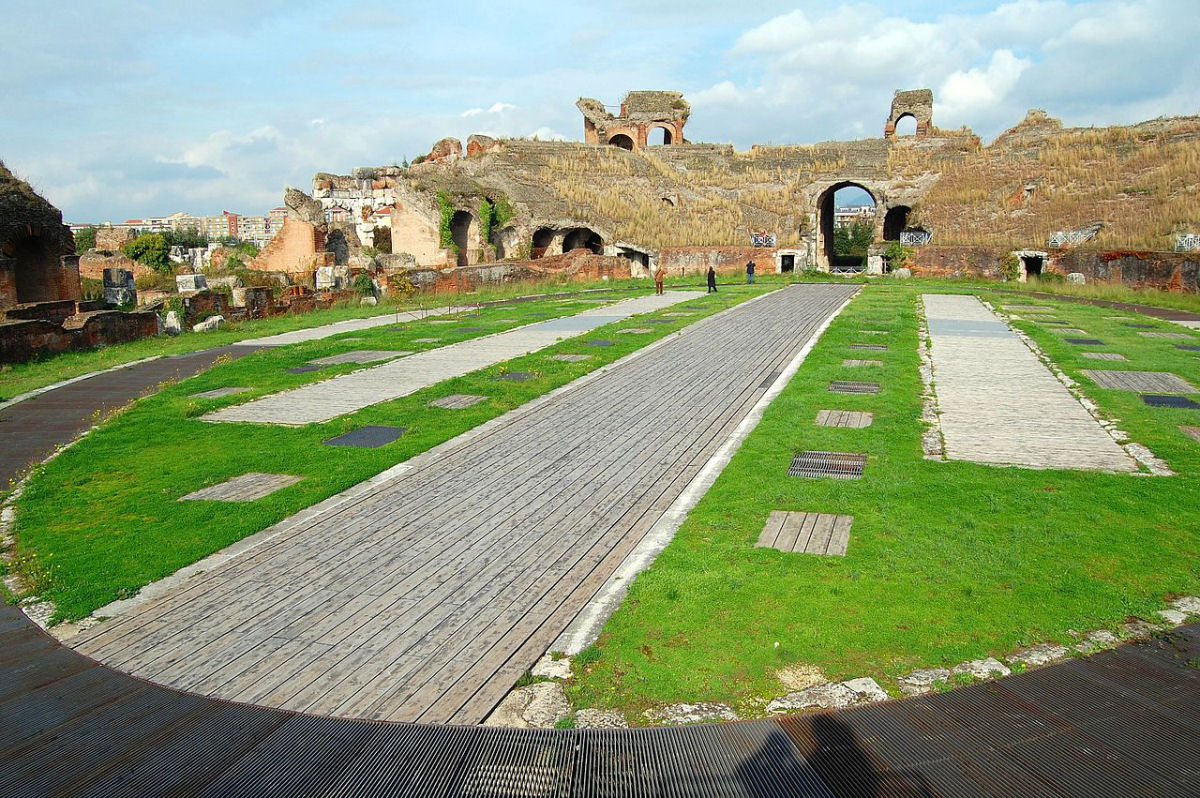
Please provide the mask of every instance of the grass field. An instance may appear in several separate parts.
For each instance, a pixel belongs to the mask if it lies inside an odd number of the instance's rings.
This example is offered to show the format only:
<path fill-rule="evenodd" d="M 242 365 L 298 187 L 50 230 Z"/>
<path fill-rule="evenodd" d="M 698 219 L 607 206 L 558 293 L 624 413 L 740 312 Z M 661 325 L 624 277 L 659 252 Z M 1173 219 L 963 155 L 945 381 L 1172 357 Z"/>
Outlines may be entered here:
<path fill-rule="evenodd" d="M 315 358 L 360 349 L 423 350 L 548 318 L 598 307 L 594 304 L 554 299 L 484 308 L 458 326 L 423 321 L 348 333 L 333 338 L 267 350 L 212 369 L 137 402 L 56 459 L 38 468 L 17 504 L 18 565 L 38 595 L 56 601 L 59 619 L 76 619 L 117 598 L 133 595 L 139 588 L 409 458 L 668 334 L 689 322 L 760 294 L 760 289 L 741 288 L 675 307 L 693 307 L 699 314 L 688 318 L 668 317 L 649 334 L 613 336 L 613 347 L 588 347 L 584 342 L 643 322 L 642 315 L 542 350 L 325 423 L 295 427 L 201 422 L 197 417 L 214 409 L 361 368 L 353 363 L 299 375 L 285 371 Z M 305 480 L 260 500 L 241 504 L 176 501 L 183 494 L 252 471 L 301 475 Z M 375 450 L 324 446 L 321 441 L 366 424 L 406 426 L 407 432 L 399 440 Z M 428 407 L 428 401 L 455 393 L 482 394 L 490 399 L 462 411 Z M 249 387 L 250 392 L 220 399 L 194 399 L 193 394 L 224 386 Z M 506 371 L 533 371 L 538 376 L 527 382 L 496 381 Z M 576 364 L 550 360 L 557 353 L 584 353 L 592 358 Z M 439 337 L 438 343 L 416 343 L 422 337 Z M 482 327 L 481 333 L 461 332 L 462 327 Z M 629 295 L 613 293 L 607 297 L 618 301 Z"/>
<path fill-rule="evenodd" d="M 894 679 L 919 667 L 945 666 L 1043 641 L 1072 642 L 1074 633 L 1116 627 L 1129 616 L 1152 618 L 1167 597 L 1200 591 L 1200 445 L 1179 431 L 1179 424 L 1200 425 L 1200 411 L 1147 409 L 1134 394 L 1100 390 L 1078 375 L 1081 368 L 1113 367 L 1174 372 L 1200 386 L 1200 360 L 1165 340 L 1147 339 L 1113 319 L 1113 310 L 1063 303 L 1055 315 L 1096 334 L 1131 360 L 1117 364 L 1088 360 L 1041 325 L 1020 323 L 1105 411 L 1179 473 L 1171 478 L 1018 469 L 925 460 L 921 447 L 921 381 L 918 370 L 917 297 L 929 285 L 893 284 L 868 287 L 839 317 L 657 561 L 637 579 L 596 645 L 576 659 L 576 681 L 567 688 L 574 705 L 621 708 L 632 716 L 649 705 L 681 701 L 726 701 L 750 716 L 762 711 L 761 699 L 787 693 L 776 674 L 787 666 L 816 665 L 832 679 L 871 676 L 894 690 Z M 753 546 L 772 509 L 854 515 L 848 551 L 844 558 L 789 554 Z M 802 449 L 867 453 L 866 475 L 859 481 L 789 478 L 785 471 L 793 454 Z M 865 429 L 830 429 L 813 424 L 819 409 L 873 411 L 874 423 Z M 868 379 L 883 384 L 878 395 L 838 395 L 825 391 L 833 379 Z M 843 368 L 843 358 L 882 359 L 879 368 Z M 864 352 L 846 349 L 851 342 L 887 343 L 887 352 Z M 887 336 L 859 336 L 857 329 L 889 329 Z M 1163 330 L 1181 331 L 1180 326 L 1158 321 Z"/>

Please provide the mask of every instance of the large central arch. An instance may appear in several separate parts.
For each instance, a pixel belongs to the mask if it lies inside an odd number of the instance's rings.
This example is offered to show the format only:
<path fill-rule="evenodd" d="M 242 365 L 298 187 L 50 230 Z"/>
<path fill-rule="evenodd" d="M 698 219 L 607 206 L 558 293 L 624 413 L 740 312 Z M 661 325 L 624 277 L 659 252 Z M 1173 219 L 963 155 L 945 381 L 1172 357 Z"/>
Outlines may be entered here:
<path fill-rule="evenodd" d="M 878 228 L 877 220 L 882 198 L 878 193 L 862 183 L 851 180 L 844 180 L 831 185 L 820 194 L 817 201 L 818 222 L 817 227 L 817 267 L 832 271 L 836 264 L 834 249 L 835 211 L 835 196 L 838 191 L 847 188 L 857 188 L 868 194 L 875 207 L 875 213 L 871 220 L 873 225 Z"/>

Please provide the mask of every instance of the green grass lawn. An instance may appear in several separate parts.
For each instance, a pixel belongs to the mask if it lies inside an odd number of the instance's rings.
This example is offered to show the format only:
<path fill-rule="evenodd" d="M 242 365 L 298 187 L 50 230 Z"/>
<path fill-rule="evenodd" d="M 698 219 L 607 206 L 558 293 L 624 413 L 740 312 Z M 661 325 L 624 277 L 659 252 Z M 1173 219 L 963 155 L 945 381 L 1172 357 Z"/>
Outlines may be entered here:
<path fill-rule="evenodd" d="M 212 424 L 197 419 L 209 411 L 363 367 L 352 364 L 301 374 L 286 373 L 309 360 L 358 349 L 424 350 L 555 316 L 599 307 L 596 304 L 552 299 L 483 308 L 457 326 L 434 323 L 433 319 L 352 332 L 327 339 L 271 349 L 223 364 L 137 402 L 60 456 L 37 469 L 17 503 L 16 535 L 21 568 L 31 579 L 35 593 L 56 602 L 59 619 L 74 619 L 701 318 L 741 302 L 766 289 L 737 288 L 668 308 L 663 313 L 687 307 L 698 314 L 686 318 L 663 316 L 662 313 L 636 317 L 492 367 L 323 423 L 292 428 L 250 424 Z M 185 493 L 252 471 L 301 475 L 305 479 L 253 503 L 177 502 Z M 376 450 L 322 446 L 322 441 L 367 424 L 406 426 L 403 437 Z M 428 407 L 428 401 L 455 393 L 486 395 L 489 400 L 462 411 Z M 192 398 L 192 394 L 227 386 L 251 387 L 249 393 L 209 400 Z M 656 315 L 670 322 L 641 335 L 613 335 L 617 329 L 642 325 Z M 495 378 L 507 371 L 533 371 L 537 376 L 528 382 L 497 381 Z M 559 353 L 581 353 L 592 359 L 576 363 L 554 361 L 548 356 Z M 612 337 L 613 347 L 587 347 L 587 339 Z M 438 337 L 439 343 L 416 343 L 415 338 Z M 631 295 L 614 292 L 606 296 L 617 301 Z M 482 327 L 482 332 L 464 333 L 462 327 Z"/>
<path fill-rule="evenodd" d="M 726 700 L 750 715 L 762 709 L 759 699 L 788 692 L 775 675 L 782 667 L 801 663 L 820 666 L 832 680 L 871 675 L 887 686 L 917 667 L 946 666 L 1047 640 L 1071 642 L 1072 633 L 1115 627 L 1129 616 L 1150 618 L 1168 596 L 1200 592 L 1200 445 L 1179 431 L 1179 424 L 1200 425 L 1200 411 L 1149 409 L 1132 393 L 1100 390 L 1078 374 L 1083 367 L 1171 371 L 1200 386 L 1200 360 L 1171 341 L 1142 338 L 1137 330 L 1103 319 L 1115 311 L 1063 302 L 1056 315 L 1110 343 L 1101 349 L 1126 353 L 1129 363 L 1088 360 L 1041 325 L 1020 323 L 1107 414 L 1179 473 L 1169 478 L 997 467 L 925 460 L 920 445 L 921 381 L 918 370 L 917 298 L 930 284 L 895 282 L 870 286 L 838 318 L 658 560 L 635 581 L 624 604 L 609 622 L 597 644 L 578 658 L 569 696 L 578 707 L 617 707 L 633 713 L 650 705 L 677 701 Z M 845 558 L 790 554 L 753 546 L 771 510 L 851 514 L 855 519 Z M 792 478 L 785 473 L 792 454 L 805 449 L 867 453 L 865 477 L 857 481 Z M 874 424 L 864 429 L 830 429 L 813 424 L 821 408 L 873 411 Z M 876 380 L 884 386 L 878 395 L 832 395 L 825 388 L 834 379 Z M 847 358 L 883 360 L 879 368 L 843 368 Z M 884 352 L 848 350 L 852 342 L 888 344 Z M 859 329 L 888 329 L 887 336 L 861 336 Z M 1183 331 L 1178 325 L 1158 322 L 1163 331 Z"/>

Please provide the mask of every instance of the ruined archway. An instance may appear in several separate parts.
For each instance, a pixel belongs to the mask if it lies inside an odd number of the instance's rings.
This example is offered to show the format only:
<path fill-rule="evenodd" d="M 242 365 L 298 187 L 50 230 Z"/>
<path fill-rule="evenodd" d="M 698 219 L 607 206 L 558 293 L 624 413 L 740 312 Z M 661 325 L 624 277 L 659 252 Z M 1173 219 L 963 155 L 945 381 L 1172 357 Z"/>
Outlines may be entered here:
<path fill-rule="evenodd" d="M 555 230 L 547 227 L 537 228 L 533 235 L 531 243 L 531 259 L 537 259 L 544 256 L 552 243 Z"/>
<path fill-rule="evenodd" d="M 857 273 L 865 270 L 867 258 L 866 246 L 873 239 L 877 206 L 876 196 L 863 185 L 852 181 L 844 181 L 828 187 L 818 198 L 819 259 L 833 273 Z M 865 230 L 870 226 L 869 236 Z"/>
<path fill-rule="evenodd" d="M 884 218 L 883 231 L 883 241 L 899 241 L 902 233 L 908 224 L 908 218 L 912 208 L 908 206 L 899 205 L 888 209 Z"/>
<path fill-rule="evenodd" d="M 895 123 L 895 130 L 894 134 L 896 137 L 911 136 L 916 136 L 918 129 L 918 120 L 913 114 L 907 113 L 899 117 Z"/>
<path fill-rule="evenodd" d="M 474 220 L 469 212 L 460 210 L 455 212 L 451 219 L 450 228 L 455 247 L 457 257 L 456 261 L 458 266 L 464 266 L 469 265 L 470 239 L 471 226 Z"/>
<path fill-rule="evenodd" d="M 574 228 L 567 231 L 564 236 L 562 249 L 564 253 L 577 249 L 585 249 L 595 254 L 603 254 L 603 240 L 599 234 L 587 228 Z"/>
<path fill-rule="evenodd" d="M 647 136 L 647 146 L 666 146 L 673 144 L 673 137 L 671 129 L 663 125 L 653 125 L 648 129 Z"/>
<path fill-rule="evenodd" d="M 610 137 L 608 140 L 609 145 L 630 151 L 634 150 L 634 141 L 629 135 L 623 134 L 617 134 Z"/>
<path fill-rule="evenodd" d="M 26 236 L 12 243 L 10 256 L 16 261 L 14 273 L 17 304 L 52 301 L 60 298 L 57 279 L 60 269 L 59 259 L 47 242 L 39 236 Z"/>

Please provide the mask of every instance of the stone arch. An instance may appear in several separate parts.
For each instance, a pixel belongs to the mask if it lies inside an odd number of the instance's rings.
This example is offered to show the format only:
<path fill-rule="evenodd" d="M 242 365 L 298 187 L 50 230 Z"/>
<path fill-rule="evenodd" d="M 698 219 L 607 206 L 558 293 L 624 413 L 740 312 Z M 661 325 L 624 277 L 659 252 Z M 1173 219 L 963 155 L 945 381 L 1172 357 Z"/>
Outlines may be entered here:
<path fill-rule="evenodd" d="M 624 133 L 619 133 L 614 135 L 610 136 L 607 143 L 612 146 L 631 151 L 635 150 L 635 143 L 632 137 Z"/>
<path fill-rule="evenodd" d="M 459 210 L 454 213 L 450 222 L 450 229 L 457 253 L 457 265 L 462 267 L 470 264 L 470 241 L 474 217 L 467 211 Z"/>
<path fill-rule="evenodd" d="M 901 234 L 908 225 L 908 218 L 911 211 L 910 206 L 898 205 L 888 209 L 885 215 L 883 225 L 883 241 L 899 241 Z"/>
<path fill-rule="evenodd" d="M 577 249 L 586 249 L 594 254 L 603 254 L 603 239 L 599 234 L 588 228 L 581 227 L 565 231 L 562 248 L 564 253 Z"/>
<path fill-rule="evenodd" d="M 860 182 L 852 180 L 844 180 L 828 186 L 819 196 L 817 202 L 817 267 L 832 271 L 836 263 L 834 256 L 835 194 L 842 189 L 852 187 L 859 188 L 869 195 L 875 207 L 875 224 L 878 225 L 878 215 L 883 199 L 881 193 Z M 876 235 L 880 232 L 876 228 Z"/>
<path fill-rule="evenodd" d="M 59 300 L 58 279 L 61 265 L 54 247 L 41 236 L 33 235 L 20 238 L 12 242 L 6 248 L 6 254 L 13 259 L 16 301 L 19 304 Z"/>
<path fill-rule="evenodd" d="M 894 135 L 897 137 L 916 136 L 918 130 L 919 124 L 916 116 L 911 113 L 905 113 L 898 117 L 895 123 Z"/>
<path fill-rule="evenodd" d="M 916 121 L 915 136 L 928 136 L 932 130 L 933 95 L 931 90 L 927 89 L 896 91 L 893 98 L 884 133 L 885 138 L 893 138 L 897 132 L 897 124 L 902 118 L 911 117 Z"/>
<path fill-rule="evenodd" d="M 537 259 L 543 257 L 547 252 L 553 242 L 555 229 L 547 227 L 540 227 L 533 233 L 531 244 L 531 259 Z"/>
<path fill-rule="evenodd" d="M 647 129 L 647 146 L 668 146 L 674 144 L 675 131 L 672 127 L 665 124 L 650 124 Z M 655 131 L 662 131 L 662 140 L 658 141 L 654 140 Z"/>

